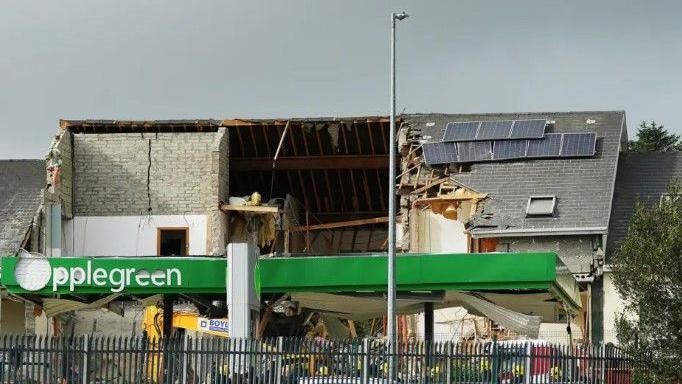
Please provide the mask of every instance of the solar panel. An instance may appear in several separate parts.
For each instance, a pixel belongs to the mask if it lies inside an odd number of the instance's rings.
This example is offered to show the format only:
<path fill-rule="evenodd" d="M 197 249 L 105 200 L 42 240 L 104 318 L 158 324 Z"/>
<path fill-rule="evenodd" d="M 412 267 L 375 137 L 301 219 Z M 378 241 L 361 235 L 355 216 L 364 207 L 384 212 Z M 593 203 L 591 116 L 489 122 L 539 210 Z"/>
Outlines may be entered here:
<path fill-rule="evenodd" d="M 478 131 L 476 138 L 476 140 L 484 140 L 505 139 L 509 138 L 511 129 L 514 122 L 515 121 L 509 120 L 505 121 L 486 121 L 482 122 Z"/>
<path fill-rule="evenodd" d="M 457 149 L 455 143 L 425 143 L 422 148 L 425 161 L 427 165 L 434 165 L 452 163 L 457 162 Z"/>
<path fill-rule="evenodd" d="M 596 144 L 596 133 L 564 133 L 563 142 L 561 152 L 561 157 L 588 156 L 592 156 L 595 154 Z"/>
<path fill-rule="evenodd" d="M 538 139 L 543 137 L 545 130 L 546 120 L 535 119 L 533 120 L 516 120 L 511 130 L 510 138 L 515 139 Z"/>
<path fill-rule="evenodd" d="M 457 149 L 459 156 L 459 162 L 475 162 L 480 161 L 491 160 L 492 156 L 492 141 L 474 141 L 470 142 L 457 142 Z"/>
<path fill-rule="evenodd" d="M 443 141 L 447 142 L 458 141 L 464 141 L 475 140 L 477 132 L 480 122 L 476 121 L 472 122 L 451 122 L 446 125 L 446 127 L 443 138 Z"/>
<path fill-rule="evenodd" d="M 493 142 L 493 159 L 495 160 L 518 159 L 522 159 L 526 157 L 526 149 L 528 145 L 528 140 L 498 140 Z"/>
<path fill-rule="evenodd" d="M 528 144 L 527 156 L 528 158 L 547 157 L 556 157 L 560 156 L 561 147 L 563 134 L 552 133 L 548 133 L 541 139 L 536 139 L 528 140 L 529 146 Z"/>

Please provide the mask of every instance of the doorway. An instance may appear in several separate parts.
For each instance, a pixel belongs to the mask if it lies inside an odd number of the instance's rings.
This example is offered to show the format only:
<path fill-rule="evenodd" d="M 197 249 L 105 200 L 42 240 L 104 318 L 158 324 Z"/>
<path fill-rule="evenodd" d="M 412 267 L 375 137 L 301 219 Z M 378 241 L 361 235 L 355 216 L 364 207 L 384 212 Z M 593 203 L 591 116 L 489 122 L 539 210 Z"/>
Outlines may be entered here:
<path fill-rule="evenodd" d="M 188 256 L 188 228 L 157 228 L 157 256 Z"/>

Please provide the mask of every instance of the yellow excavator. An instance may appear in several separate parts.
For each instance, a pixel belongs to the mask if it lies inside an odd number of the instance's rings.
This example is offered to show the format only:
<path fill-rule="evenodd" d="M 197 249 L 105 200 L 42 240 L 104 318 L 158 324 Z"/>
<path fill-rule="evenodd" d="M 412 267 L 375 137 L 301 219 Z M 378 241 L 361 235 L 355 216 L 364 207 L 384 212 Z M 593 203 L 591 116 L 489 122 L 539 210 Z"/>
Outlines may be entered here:
<path fill-rule="evenodd" d="M 164 370 L 169 368 L 164 366 L 164 356 L 159 347 L 159 342 L 163 336 L 163 309 L 156 306 L 148 306 L 145 308 L 142 326 L 148 340 L 150 350 L 159 352 L 149 354 L 147 358 L 147 366 L 146 370 L 147 378 L 150 383 L 159 383 L 163 382 Z M 172 319 L 172 328 L 187 330 L 220 337 L 229 337 L 227 318 L 207 318 L 190 311 L 180 311 L 174 311 Z M 195 383 L 194 374 L 188 370 L 188 383 Z"/>
<path fill-rule="evenodd" d="M 228 322 L 228 318 L 210 318 L 202 317 L 195 313 L 188 311 L 174 311 L 173 318 L 172 327 L 176 329 L 183 329 L 206 334 L 223 337 L 229 337 Z M 142 326 L 149 340 L 158 340 L 162 337 L 163 323 L 163 310 L 156 306 L 149 306 L 145 308 Z"/>

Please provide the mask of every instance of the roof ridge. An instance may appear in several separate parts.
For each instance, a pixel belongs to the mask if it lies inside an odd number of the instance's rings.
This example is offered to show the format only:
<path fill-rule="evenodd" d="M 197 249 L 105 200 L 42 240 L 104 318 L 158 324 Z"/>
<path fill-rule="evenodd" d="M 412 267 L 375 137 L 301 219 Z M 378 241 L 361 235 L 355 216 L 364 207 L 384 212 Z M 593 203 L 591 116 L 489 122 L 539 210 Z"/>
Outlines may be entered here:
<path fill-rule="evenodd" d="M 460 113 L 447 113 L 439 112 L 417 113 L 407 113 L 402 116 L 423 116 L 430 115 L 453 116 L 472 116 L 477 115 L 488 116 L 511 115 L 535 114 L 539 115 L 543 114 L 548 115 L 566 115 L 577 114 L 600 113 L 621 113 L 625 114 L 626 110 L 587 110 L 583 111 L 527 111 L 513 112 L 482 112 Z"/>

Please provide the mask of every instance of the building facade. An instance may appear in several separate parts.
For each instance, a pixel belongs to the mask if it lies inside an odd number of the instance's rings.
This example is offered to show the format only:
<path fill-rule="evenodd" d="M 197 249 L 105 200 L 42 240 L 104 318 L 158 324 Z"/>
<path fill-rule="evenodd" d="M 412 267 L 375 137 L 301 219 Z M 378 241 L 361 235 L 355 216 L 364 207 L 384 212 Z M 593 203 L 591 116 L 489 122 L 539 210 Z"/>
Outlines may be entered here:
<path fill-rule="evenodd" d="M 279 255 L 384 252 L 387 236 L 388 118 L 380 117 L 316 118 L 317 119 L 142 121 L 64 120 L 48 151 L 45 167 L 48 179 L 40 199 L 44 220 L 32 223 L 32 250 L 50 256 L 94 256 L 223 255 L 228 242 L 249 239 L 258 243 L 261 254 Z M 616 247 L 608 233 L 620 230 L 614 227 L 619 187 L 625 156 L 627 133 L 624 111 L 458 115 L 430 114 L 404 115 L 399 119 L 400 166 L 396 196 L 399 202 L 398 245 L 403 252 L 457 253 L 556 251 L 568 271 L 581 281 L 584 312 L 571 320 L 555 303 L 528 306 L 523 313 L 541 315 L 546 321 L 546 337 L 565 330 L 566 323 L 571 321 L 574 337 L 598 340 L 610 334 L 611 314 L 617 306 L 604 257 Z M 123 318 L 108 311 L 65 319 L 83 332 L 92 329 L 123 333 L 137 328 L 139 308 L 127 306 Z M 560 137 L 568 149 L 574 134 L 593 139 L 591 151 L 562 154 L 564 150 L 531 153 L 544 140 Z M 254 228 L 251 215 L 235 210 L 234 205 L 254 203 L 254 191 L 260 203 L 277 207 L 281 215 L 271 221 L 260 216 Z M 439 332 L 451 337 L 454 322 L 463 323 L 459 308 L 436 312 L 436 322 L 443 324 Z M 465 123 L 477 126 L 473 136 L 464 140 L 444 140 L 448 127 Z M 428 152 L 437 144 L 457 151 L 454 158 L 437 160 Z M 28 303 L 31 313 L 37 314 L 38 325 L 26 321 L 26 330 L 55 327 Z M 541 122 L 542 130 L 528 136 L 517 136 L 513 128 Z M 515 156 L 501 158 L 502 148 L 515 149 Z M 115 325 L 106 330 L 92 324 L 97 320 Z"/>

